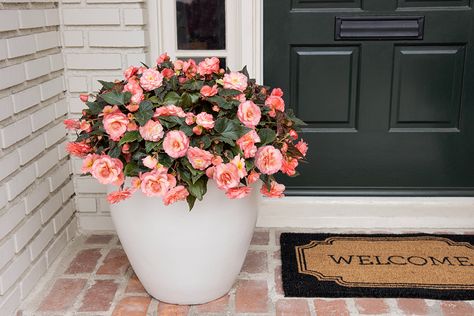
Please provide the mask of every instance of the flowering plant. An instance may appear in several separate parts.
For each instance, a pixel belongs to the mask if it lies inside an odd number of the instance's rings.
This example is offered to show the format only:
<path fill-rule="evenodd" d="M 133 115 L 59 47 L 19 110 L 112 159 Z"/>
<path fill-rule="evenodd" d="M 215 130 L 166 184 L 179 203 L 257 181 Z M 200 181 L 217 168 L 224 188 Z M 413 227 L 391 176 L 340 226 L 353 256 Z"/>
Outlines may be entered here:
<path fill-rule="evenodd" d="M 307 144 L 302 140 L 296 143 L 298 126 L 305 124 L 289 111 L 285 112 L 282 89 L 272 89 L 257 84 L 249 78 L 246 68 L 239 72 L 231 72 L 220 68 L 218 57 L 208 58 L 198 64 L 192 59 L 171 61 L 165 52 L 158 58 L 156 67 L 129 67 L 124 73 L 124 80 L 112 82 L 99 81 L 103 87 L 96 96 L 81 95 L 81 99 L 87 106 L 79 120 L 69 119 L 64 122 L 68 129 L 76 130 L 77 138 L 66 146 L 70 154 L 83 158 L 82 172 L 91 175 L 103 184 L 112 184 L 119 187 L 118 191 L 110 193 L 107 198 L 110 203 L 115 203 L 130 197 L 135 191 L 140 190 L 147 196 L 161 196 L 165 205 L 186 199 L 191 210 L 196 199 L 201 200 L 206 193 L 208 180 L 212 179 L 221 190 L 231 199 L 245 197 L 251 190 L 250 185 L 260 178 L 263 182 L 260 192 L 268 197 L 282 197 L 285 187 L 275 181 L 274 176 L 278 171 L 291 176 L 296 175 L 295 168 L 307 153 Z M 125 177 L 131 177 L 129 188 L 124 186 Z"/>

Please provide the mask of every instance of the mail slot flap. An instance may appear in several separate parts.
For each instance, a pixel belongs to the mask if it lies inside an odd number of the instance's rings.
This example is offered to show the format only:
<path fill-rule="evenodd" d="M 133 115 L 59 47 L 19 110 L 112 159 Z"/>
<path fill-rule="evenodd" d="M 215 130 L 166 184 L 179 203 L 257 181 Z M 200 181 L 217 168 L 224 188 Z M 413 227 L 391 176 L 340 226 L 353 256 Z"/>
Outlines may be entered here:
<path fill-rule="evenodd" d="M 362 17 L 336 17 L 335 34 L 335 40 L 354 39 L 367 39 L 372 40 L 395 39 L 423 39 L 423 35 L 424 17 L 420 16 L 405 16 L 401 17 L 387 16 L 384 17 L 376 16 L 369 17 L 366 16 Z"/>

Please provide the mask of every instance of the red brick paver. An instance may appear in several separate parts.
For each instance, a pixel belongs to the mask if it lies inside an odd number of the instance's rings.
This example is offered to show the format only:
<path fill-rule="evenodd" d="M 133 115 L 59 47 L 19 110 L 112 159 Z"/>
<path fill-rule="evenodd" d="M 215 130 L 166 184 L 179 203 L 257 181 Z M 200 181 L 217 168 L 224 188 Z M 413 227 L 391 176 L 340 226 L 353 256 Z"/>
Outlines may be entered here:
<path fill-rule="evenodd" d="M 110 251 L 104 260 L 103 264 L 98 268 L 97 274 L 114 275 L 123 275 L 126 271 L 129 266 L 129 262 L 127 257 L 125 253 L 122 249 L 111 249 Z"/>
<path fill-rule="evenodd" d="M 263 231 L 258 231 L 254 232 L 251 243 L 253 245 L 268 245 L 269 243 L 269 232 Z"/>
<path fill-rule="evenodd" d="M 49 293 L 44 299 L 41 304 L 38 310 L 41 311 L 63 311 L 71 307 L 77 296 L 81 291 L 84 287 L 86 283 L 86 279 L 58 279 Z"/>
<path fill-rule="evenodd" d="M 268 308 L 268 293 L 267 282 L 263 280 L 239 280 L 235 297 L 235 307 L 237 312 L 252 312 L 256 313 L 261 312 L 267 312 Z"/>
<path fill-rule="evenodd" d="M 441 303 L 441 307 L 443 312 L 445 316 L 461 316 L 474 315 L 474 307 L 471 305 L 465 302 L 459 301 L 444 301 L 442 302 Z"/>
<path fill-rule="evenodd" d="M 160 316 L 184 316 L 188 315 L 190 307 L 189 306 L 168 304 L 161 302 L 158 304 L 158 308 L 157 315 Z"/>
<path fill-rule="evenodd" d="M 129 297 L 126 297 L 121 300 L 115 308 L 113 312 L 112 316 L 146 316 L 149 304 L 150 306 L 151 299 L 150 297 L 138 296 L 133 296 Z"/>
<path fill-rule="evenodd" d="M 95 268 L 99 259 L 101 256 L 100 249 L 86 249 L 79 252 L 73 260 L 66 271 L 67 274 L 87 273 L 91 273 Z"/>
<path fill-rule="evenodd" d="M 85 243 L 88 244 L 107 244 L 112 240 L 113 236 L 114 235 L 92 235 L 88 237 Z"/>
<path fill-rule="evenodd" d="M 389 308 L 387 304 L 385 303 L 383 299 L 367 298 L 358 298 L 356 299 L 355 300 L 356 306 L 360 313 L 364 315 L 376 315 L 385 314 L 389 312 Z"/>
<path fill-rule="evenodd" d="M 314 302 L 315 310 L 317 315 L 326 316 L 349 316 L 350 314 L 347 308 L 346 302 L 341 299 L 327 300 L 320 299 L 316 299 Z"/>
<path fill-rule="evenodd" d="M 310 312 L 307 301 L 303 299 L 281 299 L 276 302 L 276 316 L 304 316 L 311 315 Z"/>
<path fill-rule="evenodd" d="M 275 285 L 275 289 L 277 294 L 284 295 L 283 287 L 282 283 L 282 279 L 281 275 L 282 269 L 280 265 L 276 267 L 274 273 Z"/>
<path fill-rule="evenodd" d="M 242 268 L 242 272 L 253 273 L 260 273 L 267 272 L 267 253 L 264 251 L 254 251 L 250 250 L 248 252 Z"/>
<path fill-rule="evenodd" d="M 92 311 L 108 311 L 112 303 L 118 287 L 118 285 L 115 281 L 111 280 L 97 280 L 92 286 L 92 287 L 88 289 L 86 293 L 79 311 L 83 312 Z"/>
<path fill-rule="evenodd" d="M 427 315 L 428 313 L 428 307 L 425 301 L 421 299 L 407 299 L 403 298 L 397 300 L 397 304 L 399 308 L 400 309 L 407 315 Z"/>
<path fill-rule="evenodd" d="M 146 291 L 142 284 L 139 280 L 135 273 L 130 277 L 130 278 L 127 284 L 127 286 L 125 292 L 128 293 L 146 293 Z"/>
<path fill-rule="evenodd" d="M 196 306 L 196 311 L 200 313 L 224 313 L 227 308 L 229 304 L 229 295 L 226 295 L 218 299 L 208 303 L 199 305 Z"/>

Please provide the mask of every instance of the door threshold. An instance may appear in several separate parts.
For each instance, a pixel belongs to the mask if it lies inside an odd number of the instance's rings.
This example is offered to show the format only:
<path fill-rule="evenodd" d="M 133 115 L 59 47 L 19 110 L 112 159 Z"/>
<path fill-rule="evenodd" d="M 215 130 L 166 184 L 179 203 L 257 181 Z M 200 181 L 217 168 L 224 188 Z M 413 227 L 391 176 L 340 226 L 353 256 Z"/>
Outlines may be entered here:
<path fill-rule="evenodd" d="M 449 229 L 447 230 L 474 231 L 474 197 L 301 197 L 285 197 L 280 199 L 260 198 L 259 203 L 259 214 L 257 226 L 262 227 L 293 227 L 323 229 L 329 228 L 348 229 L 391 230 L 398 231 L 402 230 L 425 231 Z"/>

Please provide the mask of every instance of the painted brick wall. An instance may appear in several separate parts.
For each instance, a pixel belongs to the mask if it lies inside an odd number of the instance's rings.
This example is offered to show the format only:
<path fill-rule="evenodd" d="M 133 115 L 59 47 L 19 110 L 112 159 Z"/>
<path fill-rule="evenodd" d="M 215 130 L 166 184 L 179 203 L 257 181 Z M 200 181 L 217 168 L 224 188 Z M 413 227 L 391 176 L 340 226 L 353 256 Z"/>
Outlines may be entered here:
<path fill-rule="evenodd" d="M 99 89 L 98 79 L 111 81 L 121 78 L 123 70 L 132 64 L 137 65 L 146 61 L 146 52 L 147 42 L 145 2 L 141 0 L 61 0 L 61 5 L 63 49 L 65 59 L 67 95 L 71 117 L 78 116 L 84 105 L 79 99 L 80 93 L 95 92 Z M 105 187 L 89 177 L 80 176 L 81 161 L 73 158 L 73 167 L 76 196 L 75 200 L 80 230 L 109 230 L 113 229 L 108 205 L 105 199 Z"/>
<path fill-rule="evenodd" d="M 65 84 L 63 56 L 61 52 L 59 29 L 60 20 L 57 1 L 47 0 L 26 1 L 22 0 L 5 0 L 0 3 L 0 315 L 12 315 L 22 299 L 30 292 L 38 280 L 50 266 L 69 240 L 75 236 L 76 230 L 75 209 L 73 197 L 74 193 L 70 160 L 64 148 L 67 136 L 62 124 L 68 110 L 65 94 Z"/>

